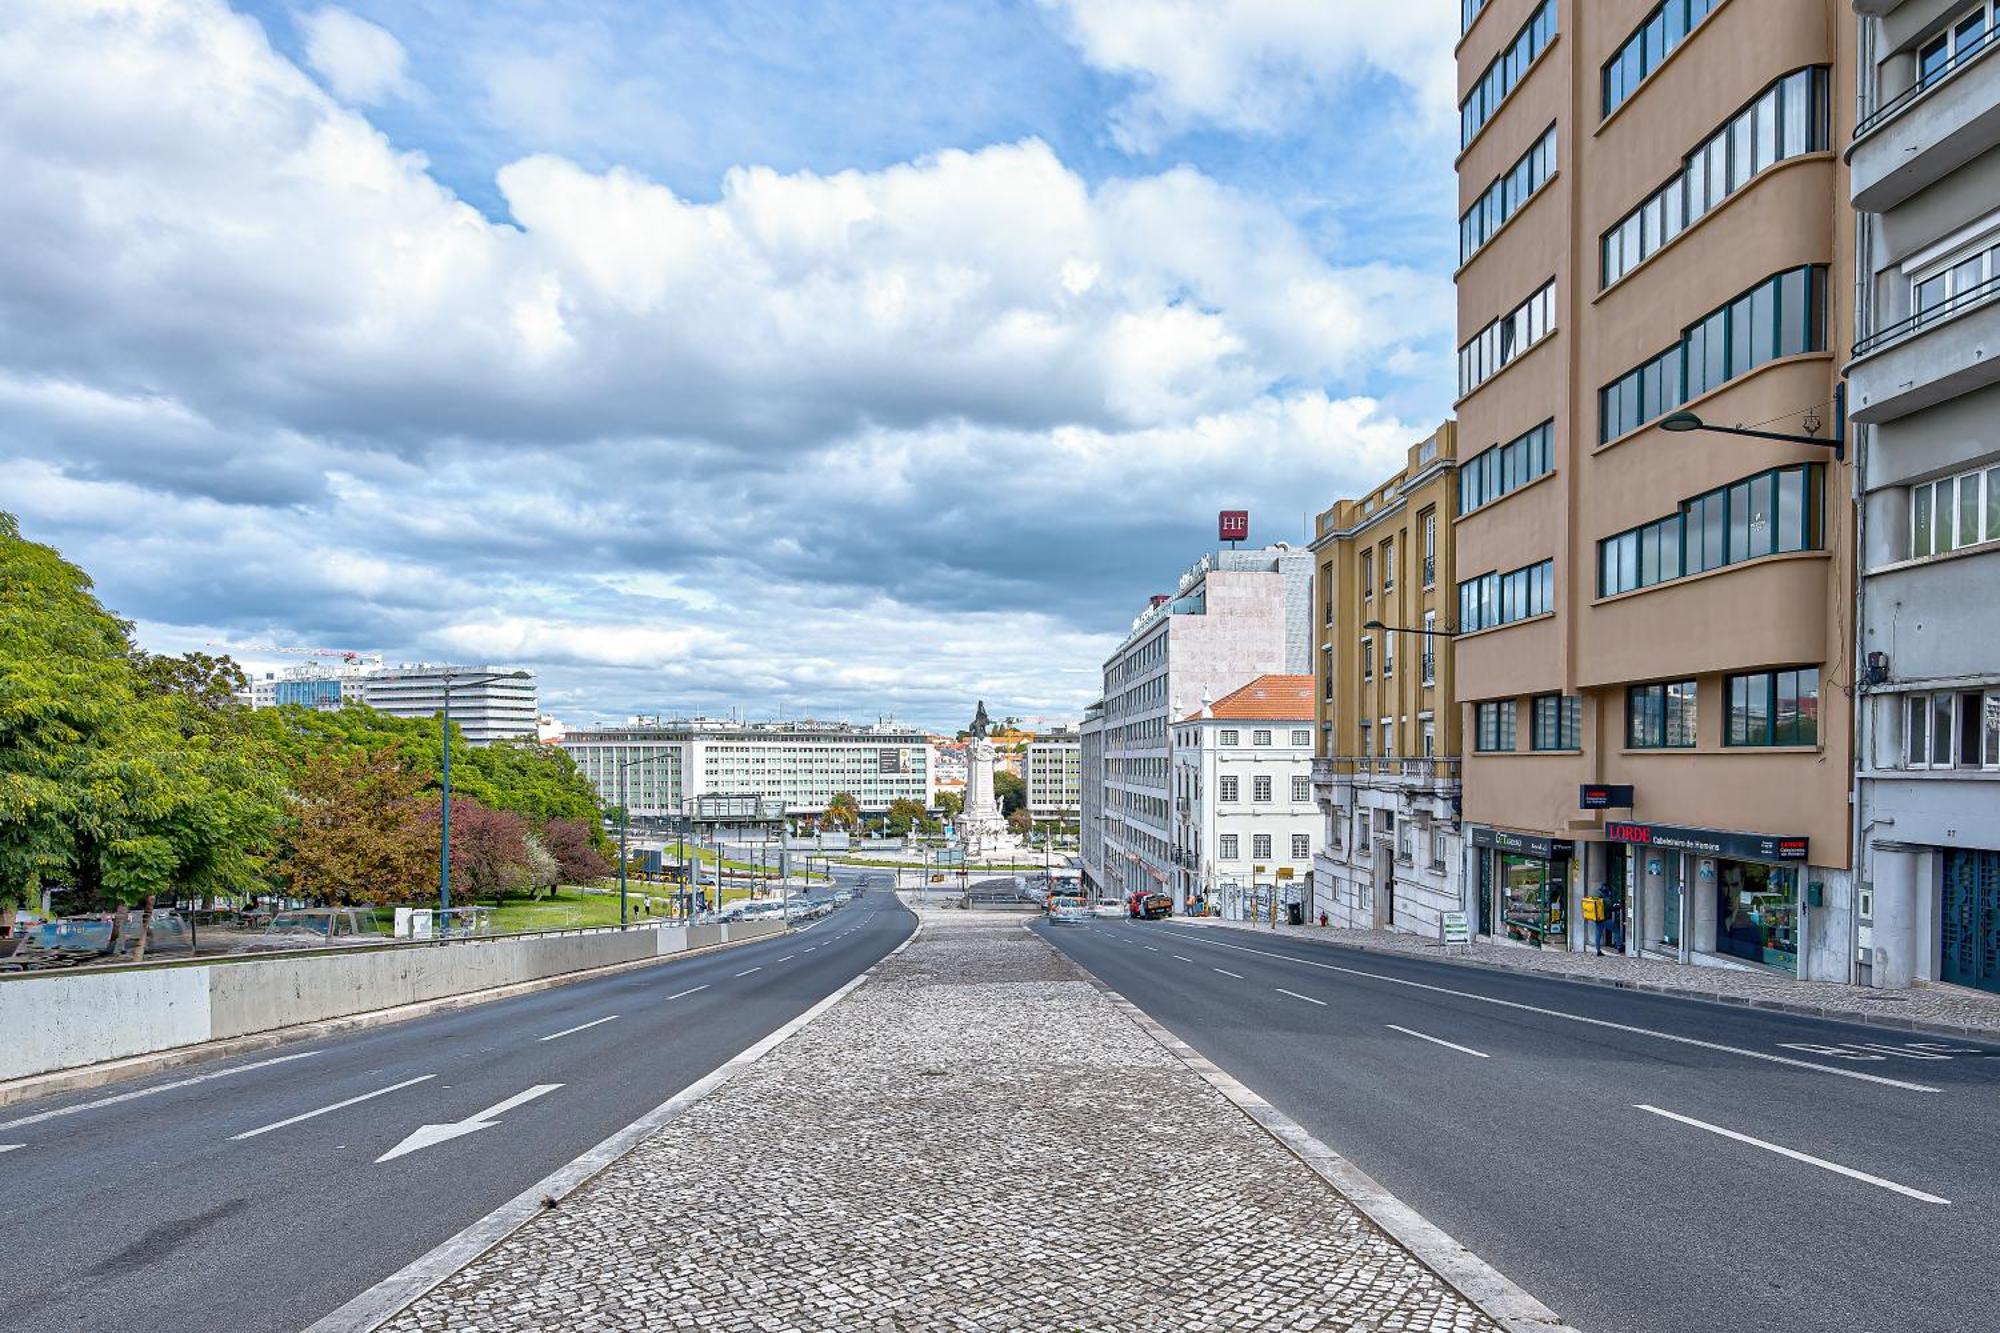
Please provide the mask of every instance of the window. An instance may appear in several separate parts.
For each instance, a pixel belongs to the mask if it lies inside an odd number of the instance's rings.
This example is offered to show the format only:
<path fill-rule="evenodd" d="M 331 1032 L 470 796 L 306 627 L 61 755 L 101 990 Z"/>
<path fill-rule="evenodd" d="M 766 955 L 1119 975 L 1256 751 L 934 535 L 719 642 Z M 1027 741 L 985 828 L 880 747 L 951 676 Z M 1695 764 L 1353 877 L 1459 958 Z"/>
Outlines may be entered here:
<path fill-rule="evenodd" d="M 1291 859 L 1296 860 L 1308 859 L 1311 855 L 1309 834 L 1292 834 L 1291 839 Z"/>
<path fill-rule="evenodd" d="M 1309 776 L 1295 775 L 1291 782 L 1291 798 L 1294 803 L 1306 803 L 1311 800 Z"/>
<path fill-rule="evenodd" d="M 1436 633 L 1436 611 L 1425 611 L 1423 618 L 1423 630 L 1421 654 L 1421 685 L 1435 685 L 1435 675 L 1436 655 L 1435 651 Z"/>
<path fill-rule="evenodd" d="M 1512 752 L 1515 747 L 1516 703 L 1513 699 L 1476 704 L 1476 748 L 1483 752 Z"/>
<path fill-rule="evenodd" d="M 1489 573 L 1459 584 L 1460 632 L 1465 633 L 1511 623 L 1548 613 L 1553 609 L 1553 560 L 1544 561 L 1506 574 Z"/>
<path fill-rule="evenodd" d="M 1458 512 L 1463 516 L 1553 471 L 1553 423 L 1550 419 L 1509 442 L 1486 449 L 1462 465 L 1460 470 Z M 1427 541 L 1427 569 L 1431 549 Z"/>
<path fill-rule="evenodd" d="M 1290 736 L 1290 744 L 1294 747 L 1310 747 L 1313 743 L 1310 728 L 1291 729 Z"/>
<path fill-rule="evenodd" d="M 1436 758 L 1436 726 L 1434 718 L 1425 717 L 1420 721 L 1421 745 L 1421 755 L 1425 758 Z"/>
<path fill-rule="evenodd" d="M 1442 826 L 1433 825 L 1430 834 L 1430 865 L 1433 870 L 1443 870 L 1447 865 L 1446 847 L 1446 832 Z"/>
<path fill-rule="evenodd" d="M 1550 694 L 1535 697 L 1531 702 L 1531 748 L 1538 751 L 1580 750 L 1580 698 Z"/>
<path fill-rule="evenodd" d="M 1461 149 L 1470 144 L 1543 49 L 1554 39 L 1557 31 L 1557 9 L 1555 0 L 1544 0 L 1502 52 L 1488 65 L 1460 105 L 1461 129 Z"/>
<path fill-rule="evenodd" d="M 1361 643 L 1362 673 L 1364 680 L 1372 680 L 1374 675 L 1373 658 L 1373 638 L 1364 638 Z"/>
<path fill-rule="evenodd" d="M 1825 350 L 1826 267 L 1814 265 L 1779 272 L 1683 330 L 1679 343 L 1599 390 L 1600 444 L 1616 439 L 1722 384 L 1777 358 Z"/>
<path fill-rule="evenodd" d="M 1395 745 L 1395 725 L 1393 720 L 1389 718 L 1382 718 L 1380 725 L 1380 732 L 1382 741 L 1381 754 L 1387 756 L 1397 753 Z"/>
<path fill-rule="evenodd" d="M 1235 746 L 1239 744 L 1239 732 L 1234 729 L 1224 729 L 1219 731 L 1217 743 L 1221 746 Z"/>
<path fill-rule="evenodd" d="M 1522 303 L 1487 326 L 1459 349 L 1459 396 L 1463 398 L 1553 331 L 1557 322 L 1556 285 L 1553 278 Z"/>
<path fill-rule="evenodd" d="M 1599 596 L 1608 597 L 1734 563 L 1777 553 L 1820 549 L 1822 542 L 1823 471 L 1820 465 L 1810 464 L 1764 472 L 1683 502 L 1677 514 L 1599 541 Z"/>
<path fill-rule="evenodd" d="M 1258 803 L 1270 803 L 1273 798 L 1273 779 L 1269 776 L 1255 776 L 1253 780 L 1253 800 Z"/>
<path fill-rule="evenodd" d="M 1609 286 L 1657 251 L 1751 177 L 1782 160 L 1830 148 L 1828 68 L 1810 67 L 1792 72 L 1770 85 L 1745 109 L 1686 156 L 1679 172 L 1601 236 L 1601 285 Z M 1718 174 L 1724 189 L 1712 196 L 1707 188 L 1712 153 L 1725 159 Z M 1746 137 L 1751 147 L 1740 163 L 1733 156 Z"/>
<path fill-rule="evenodd" d="M 1911 768 L 2000 768 L 2000 693 L 1946 693 L 1906 695 L 1905 766 Z"/>
<path fill-rule="evenodd" d="M 1237 834 L 1220 834 L 1218 838 L 1218 855 L 1220 860 L 1231 861 L 1238 859 L 1238 850 L 1239 840 Z"/>
<path fill-rule="evenodd" d="M 1556 127 L 1552 124 L 1526 153 L 1494 182 L 1461 218 L 1460 264 L 1465 263 L 1537 192 L 1556 171 Z"/>
<path fill-rule="evenodd" d="M 1727 678 L 1729 712 L 1724 744 L 1735 747 L 1810 746 L 1818 744 L 1819 671 L 1815 666 L 1734 676 Z"/>
<path fill-rule="evenodd" d="M 1219 801 L 1227 803 L 1233 803 L 1239 800 L 1239 778 L 1232 776 L 1224 776 L 1219 779 Z"/>
<path fill-rule="evenodd" d="M 1359 745 L 1359 755 L 1372 755 L 1372 724 L 1366 721 L 1358 723 Z"/>
<path fill-rule="evenodd" d="M 1696 683 L 1692 680 L 1629 687 L 1627 692 L 1626 745 L 1630 748 L 1689 748 L 1696 744 Z"/>
<path fill-rule="evenodd" d="M 1388 633 L 1383 636 L 1383 673 L 1385 678 L 1393 676 L 1395 671 L 1395 649 L 1398 636 L 1394 633 Z"/>
<path fill-rule="evenodd" d="M 1434 508 L 1426 508 L 1419 514 L 1419 528 L 1421 544 L 1421 586 L 1427 589 L 1435 586 L 1436 546 L 1436 512 Z"/>
<path fill-rule="evenodd" d="M 1996 18 L 1991 0 L 1985 0 L 1962 17 L 1950 24 L 1947 29 L 1919 48 L 1917 63 L 1918 87 L 1928 86 L 1984 47 Z"/>
<path fill-rule="evenodd" d="M 1637 87 L 1722 0 L 1662 0 L 1637 27 L 1626 41 L 1602 67 L 1602 114 L 1607 116 L 1625 101 Z"/>
<path fill-rule="evenodd" d="M 1910 558 L 1925 558 L 1984 541 L 2000 540 L 2000 466 L 1918 485 L 1911 489 L 1910 514 Z"/>
<path fill-rule="evenodd" d="M 1271 746 L 1273 742 L 1273 732 L 1269 729 L 1257 729 L 1253 731 L 1252 742 L 1253 746 L 1266 747 Z"/>
<path fill-rule="evenodd" d="M 1373 579 L 1373 551 L 1363 551 L 1360 557 L 1360 577 L 1363 599 L 1372 599 L 1374 594 Z"/>
<path fill-rule="evenodd" d="M 1253 834 L 1252 839 L 1253 845 L 1252 854 L 1253 860 L 1263 861 L 1272 858 L 1272 834 Z"/>
<path fill-rule="evenodd" d="M 1468 31 L 1475 20 L 1485 7 L 1487 0 L 1460 0 L 1461 6 L 1461 33 Z"/>
<path fill-rule="evenodd" d="M 1395 556 L 1393 538 L 1383 541 L 1381 548 L 1382 570 L 1383 570 L 1382 587 L 1385 592 L 1394 589 L 1396 573 Z"/>

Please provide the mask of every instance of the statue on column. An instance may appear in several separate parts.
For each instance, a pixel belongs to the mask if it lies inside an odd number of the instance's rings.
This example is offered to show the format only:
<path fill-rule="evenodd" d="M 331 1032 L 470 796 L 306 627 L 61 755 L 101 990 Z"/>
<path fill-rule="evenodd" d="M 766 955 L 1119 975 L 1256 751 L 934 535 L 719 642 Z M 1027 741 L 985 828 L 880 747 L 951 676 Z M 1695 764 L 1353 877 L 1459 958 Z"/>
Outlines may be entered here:
<path fill-rule="evenodd" d="M 968 859 L 980 853 L 998 850 L 1006 839 L 1006 828 L 994 792 L 995 749 L 988 737 L 991 723 L 982 698 L 968 732 L 966 793 L 958 827 L 958 842 Z"/>

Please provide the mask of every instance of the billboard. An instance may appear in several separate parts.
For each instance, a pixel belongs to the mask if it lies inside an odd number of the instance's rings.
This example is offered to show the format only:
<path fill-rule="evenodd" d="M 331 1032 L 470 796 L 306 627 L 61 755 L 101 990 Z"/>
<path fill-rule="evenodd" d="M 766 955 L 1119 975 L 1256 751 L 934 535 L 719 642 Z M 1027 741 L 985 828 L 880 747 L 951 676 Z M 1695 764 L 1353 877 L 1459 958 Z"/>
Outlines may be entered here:
<path fill-rule="evenodd" d="M 1218 538 L 1223 541 L 1238 542 L 1249 540 L 1249 515 L 1247 510 L 1222 510 L 1218 516 Z"/>

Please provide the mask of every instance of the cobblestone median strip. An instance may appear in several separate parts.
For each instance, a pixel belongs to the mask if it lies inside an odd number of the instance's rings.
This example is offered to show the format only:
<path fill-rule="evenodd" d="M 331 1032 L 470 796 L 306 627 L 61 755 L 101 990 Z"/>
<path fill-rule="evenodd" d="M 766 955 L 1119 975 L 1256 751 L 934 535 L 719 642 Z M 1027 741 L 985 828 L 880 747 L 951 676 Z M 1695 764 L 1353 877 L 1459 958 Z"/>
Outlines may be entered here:
<path fill-rule="evenodd" d="M 562 1329 L 862 1330 L 901 1333 L 986 1330 L 1351 1330 L 1497 1333 L 1502 1327 L 1326 1183 L 1016 919 L 954 913 L 930 916 L 913 944 L 818 1019 L 424 1296 L 383 1326 L 401 1333 Z"/>

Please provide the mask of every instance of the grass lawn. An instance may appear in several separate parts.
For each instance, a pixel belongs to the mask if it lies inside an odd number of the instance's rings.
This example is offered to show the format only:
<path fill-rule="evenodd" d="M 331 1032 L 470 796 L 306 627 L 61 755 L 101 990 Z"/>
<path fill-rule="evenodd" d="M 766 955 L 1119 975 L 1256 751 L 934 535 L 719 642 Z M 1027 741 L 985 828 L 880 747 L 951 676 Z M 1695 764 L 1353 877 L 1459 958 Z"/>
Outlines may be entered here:
<path fill-rule="evenodd" d="M 586 892 L 568 885 L 545 899 L 510 898 L 491 912 L 491 929 L 497 933 L 543 931 L 617 925 L 619 921 L 619 900 L 615 888 L 609 892 Z M 649 915 L 666 915 L 675 905 L 670 885 L 643 885 L 635 882 L 628 885 L 628 908 L 633 921 Z M 382 908 L 376 915 L 385 935 L 393 926 L 394 908 Z M 750 896 L 747 889 L 725 888 L 724 902 Z M 459 906 L 490 905 L 461 900 Z M 434 901 L 412 904 L 421 907 L 434 906 Z"/>

